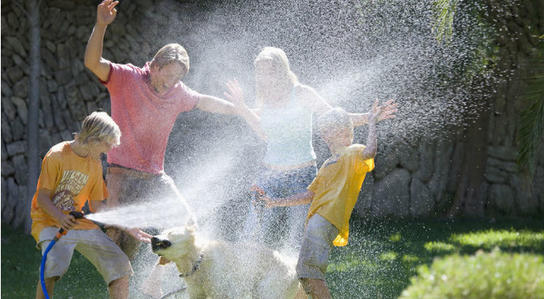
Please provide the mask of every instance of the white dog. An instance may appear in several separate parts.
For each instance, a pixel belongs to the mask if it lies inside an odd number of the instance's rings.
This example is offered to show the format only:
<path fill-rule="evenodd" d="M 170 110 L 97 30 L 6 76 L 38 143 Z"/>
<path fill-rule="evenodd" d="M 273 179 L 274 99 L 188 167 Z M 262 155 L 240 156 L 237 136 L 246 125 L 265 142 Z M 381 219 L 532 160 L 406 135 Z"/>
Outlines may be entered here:
<path fill-rule="evenodd" d="M 195 230 L 191 227 L 180 227 L 172 229 L 152 238 L 152 246 L 153 252 L 175 263 L 180 273 L 180 277 L 185 278 L 188 293 L 190 298 L 270 298 L 278 299 L 299 298 L 306 298 L 296 276 L 294 261 L 288 261 L 277 252 L 269 249 L 246 243 L 236 243 L 201 240 L 196 235 Z"/>

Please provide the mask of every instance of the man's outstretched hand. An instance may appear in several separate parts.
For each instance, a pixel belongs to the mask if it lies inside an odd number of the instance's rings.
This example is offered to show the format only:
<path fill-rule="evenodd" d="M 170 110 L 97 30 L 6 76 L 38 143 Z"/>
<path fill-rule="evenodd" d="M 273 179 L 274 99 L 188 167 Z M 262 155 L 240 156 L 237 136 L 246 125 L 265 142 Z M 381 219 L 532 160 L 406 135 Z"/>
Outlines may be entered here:
<path fill-rule="evenodd" d="M 151 243 L 151 240 L 152 236 L 137 228 L 126 228 L 125 231 L 133 237 L 139 241 L 146 243 Z"/>
<path fill-rule="evenodd" d="M 245 106 L 243 91 L 240 85 L 237 80 L 230 80 L 226 82 L 227 91 L 223 93 L 227 100 L 228 100 L 236 107 L 240 107 Z"/>

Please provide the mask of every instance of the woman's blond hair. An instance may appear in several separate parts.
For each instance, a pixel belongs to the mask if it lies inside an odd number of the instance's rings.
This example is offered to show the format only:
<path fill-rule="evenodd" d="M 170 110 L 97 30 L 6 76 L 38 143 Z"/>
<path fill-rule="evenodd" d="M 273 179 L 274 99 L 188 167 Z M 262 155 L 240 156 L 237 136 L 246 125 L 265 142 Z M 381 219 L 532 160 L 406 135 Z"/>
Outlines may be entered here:
<path fill-rule="evenodd" d="M 105 112 L 101 112 L 95 111 L 85 118 L 82 123 L 82 127 L 79 133 L 75 133 L 76 138 L 82 143 L 87 143 L 90 141 L 108 141 L 115 145 L 119 145 L 120 143 L 121 132 L 118 126 L 112 118 Z"/>
<path fill-rule="evenodd" d="M 153 58 L 150 65 L 152 67 L 156 66 L 160 69 L 165 66 L 171 63 L 175 62 L 180 64 L 185 70 L 184 75 L 186 75 L 189 71 L 190 66 L 188 54 L 184 47 L 179 44 L 175 43 L 171 43 L 166 45 L 159 49 Z"/>
<path fill-rule="evenodd" d="M 286 53 L 282 49 L 274 47 L 264 47 L 257 56 L 254 63 L 256 65 L 258 62 L 266 60 L 271 62 L 273 67 L 279 72 L 278 84 L 282 87 L 281 90 L 291 90 L 293 86 L 298 83 L 298 79 L 296 75 L 291 71 L 288 59 Z M 257 106 L 262 106 L 266 92 L 265 83 L 257 81 L 256 84 L 256 100 Z M 271 80 L 275 78 L 270 78 Z"/>

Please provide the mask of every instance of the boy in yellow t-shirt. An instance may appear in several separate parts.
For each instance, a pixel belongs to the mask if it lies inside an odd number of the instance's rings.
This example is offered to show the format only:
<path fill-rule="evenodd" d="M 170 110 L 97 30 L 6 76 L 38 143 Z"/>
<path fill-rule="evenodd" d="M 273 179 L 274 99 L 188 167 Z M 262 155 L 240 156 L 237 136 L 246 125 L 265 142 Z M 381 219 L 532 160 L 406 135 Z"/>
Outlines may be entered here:
<path fill-rule="evenodd" d="M 311 203 L 306 222 L 306 227 L 297 265 L 297 274 L 307 294 L 313 298 L 331 298 L 330 293 L 325 281 L 325 274 L 328 263 L 329 252 L 332 246 L 344 246 L 348 243 L 349 225 L 349 220 L 357 199 L 366 173 L 374 169 L 374 158 L 377 149 L 376 122 L 381 113 L 386 113 L 376 100 L 373 106 L 368 118 L 368 136 L 366 146 L 358 144 L 353 144 L 353 125 L 347 112 L 340 108 L 331 109 L 320 117 L 318 121 L 318 129 L 321 136 L 327 144 L 332 156 L 324 162 L 317 175 L 306 191 L 286 198 L 278 199 L 262 197 L 268 207 L 283 206 L 290 206 Z"/>
<path fill-rule="evenodd" d="M 68 232 L 54 244 L 48 255 L 44 273 L 45 282 L 48 293 L 52 297 L 55 283 L 68 269 L 75 248 L 95 266 L 105 280 L 112 298 L 128 298 L 129 277 L 133 272 L 128 258 L 118 246 L 101 231 L 97 225 L 86 219 L 75 219 L 69 212 L 80 211 L 88 200 L 91 212 L 101 208 L 107 192 L 102 173 L 100 154 L 108 152 L 112 147 L 119 144 L 121 133 L 116 123 L 104 112 L 94 112 L 83 120 L 81 131 L 75 135 L 74 141 L 64 141 L 52 147 L 43 159 L 36 192 L 32 200 L 31 211 L 32 224 L 31 233 L 43 253 L 61 227 Z M 141 231 L 131 228 L 131 233 L 144 239 L 152 237 Z M 36 298 L 45 298 L 39 281 L 38 282 Z"/>

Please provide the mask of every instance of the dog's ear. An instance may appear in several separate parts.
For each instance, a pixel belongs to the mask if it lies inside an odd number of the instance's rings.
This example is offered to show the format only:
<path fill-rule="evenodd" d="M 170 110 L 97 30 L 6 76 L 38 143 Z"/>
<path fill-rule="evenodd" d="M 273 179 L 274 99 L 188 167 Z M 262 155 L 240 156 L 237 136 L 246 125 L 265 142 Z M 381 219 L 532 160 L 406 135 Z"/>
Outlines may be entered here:
<path fill-rule="evenodd" d="M 195 217 L 194 216 L 190 216 L 188 220 L 186 221 L 185 225 L 186 227 L 193 226 L 196 228 L 194 229 L 198 228 L 198 225 Z"/>
<path fill-rule="evenodd" d="M 190 224 L 192 225 L 187 225 L 186 227 L 186 231 L 188 232 L 192 235 L 194 235 L 197 229 L 197 228 L 196 224 Z"/>
<path fill-rule="evenodd" d="M 186 228 L 189 233 L 194 234 L 198 229 L 198 225 L 195 217 L 194 216 L 190 216 L 185 225 Z"/>

